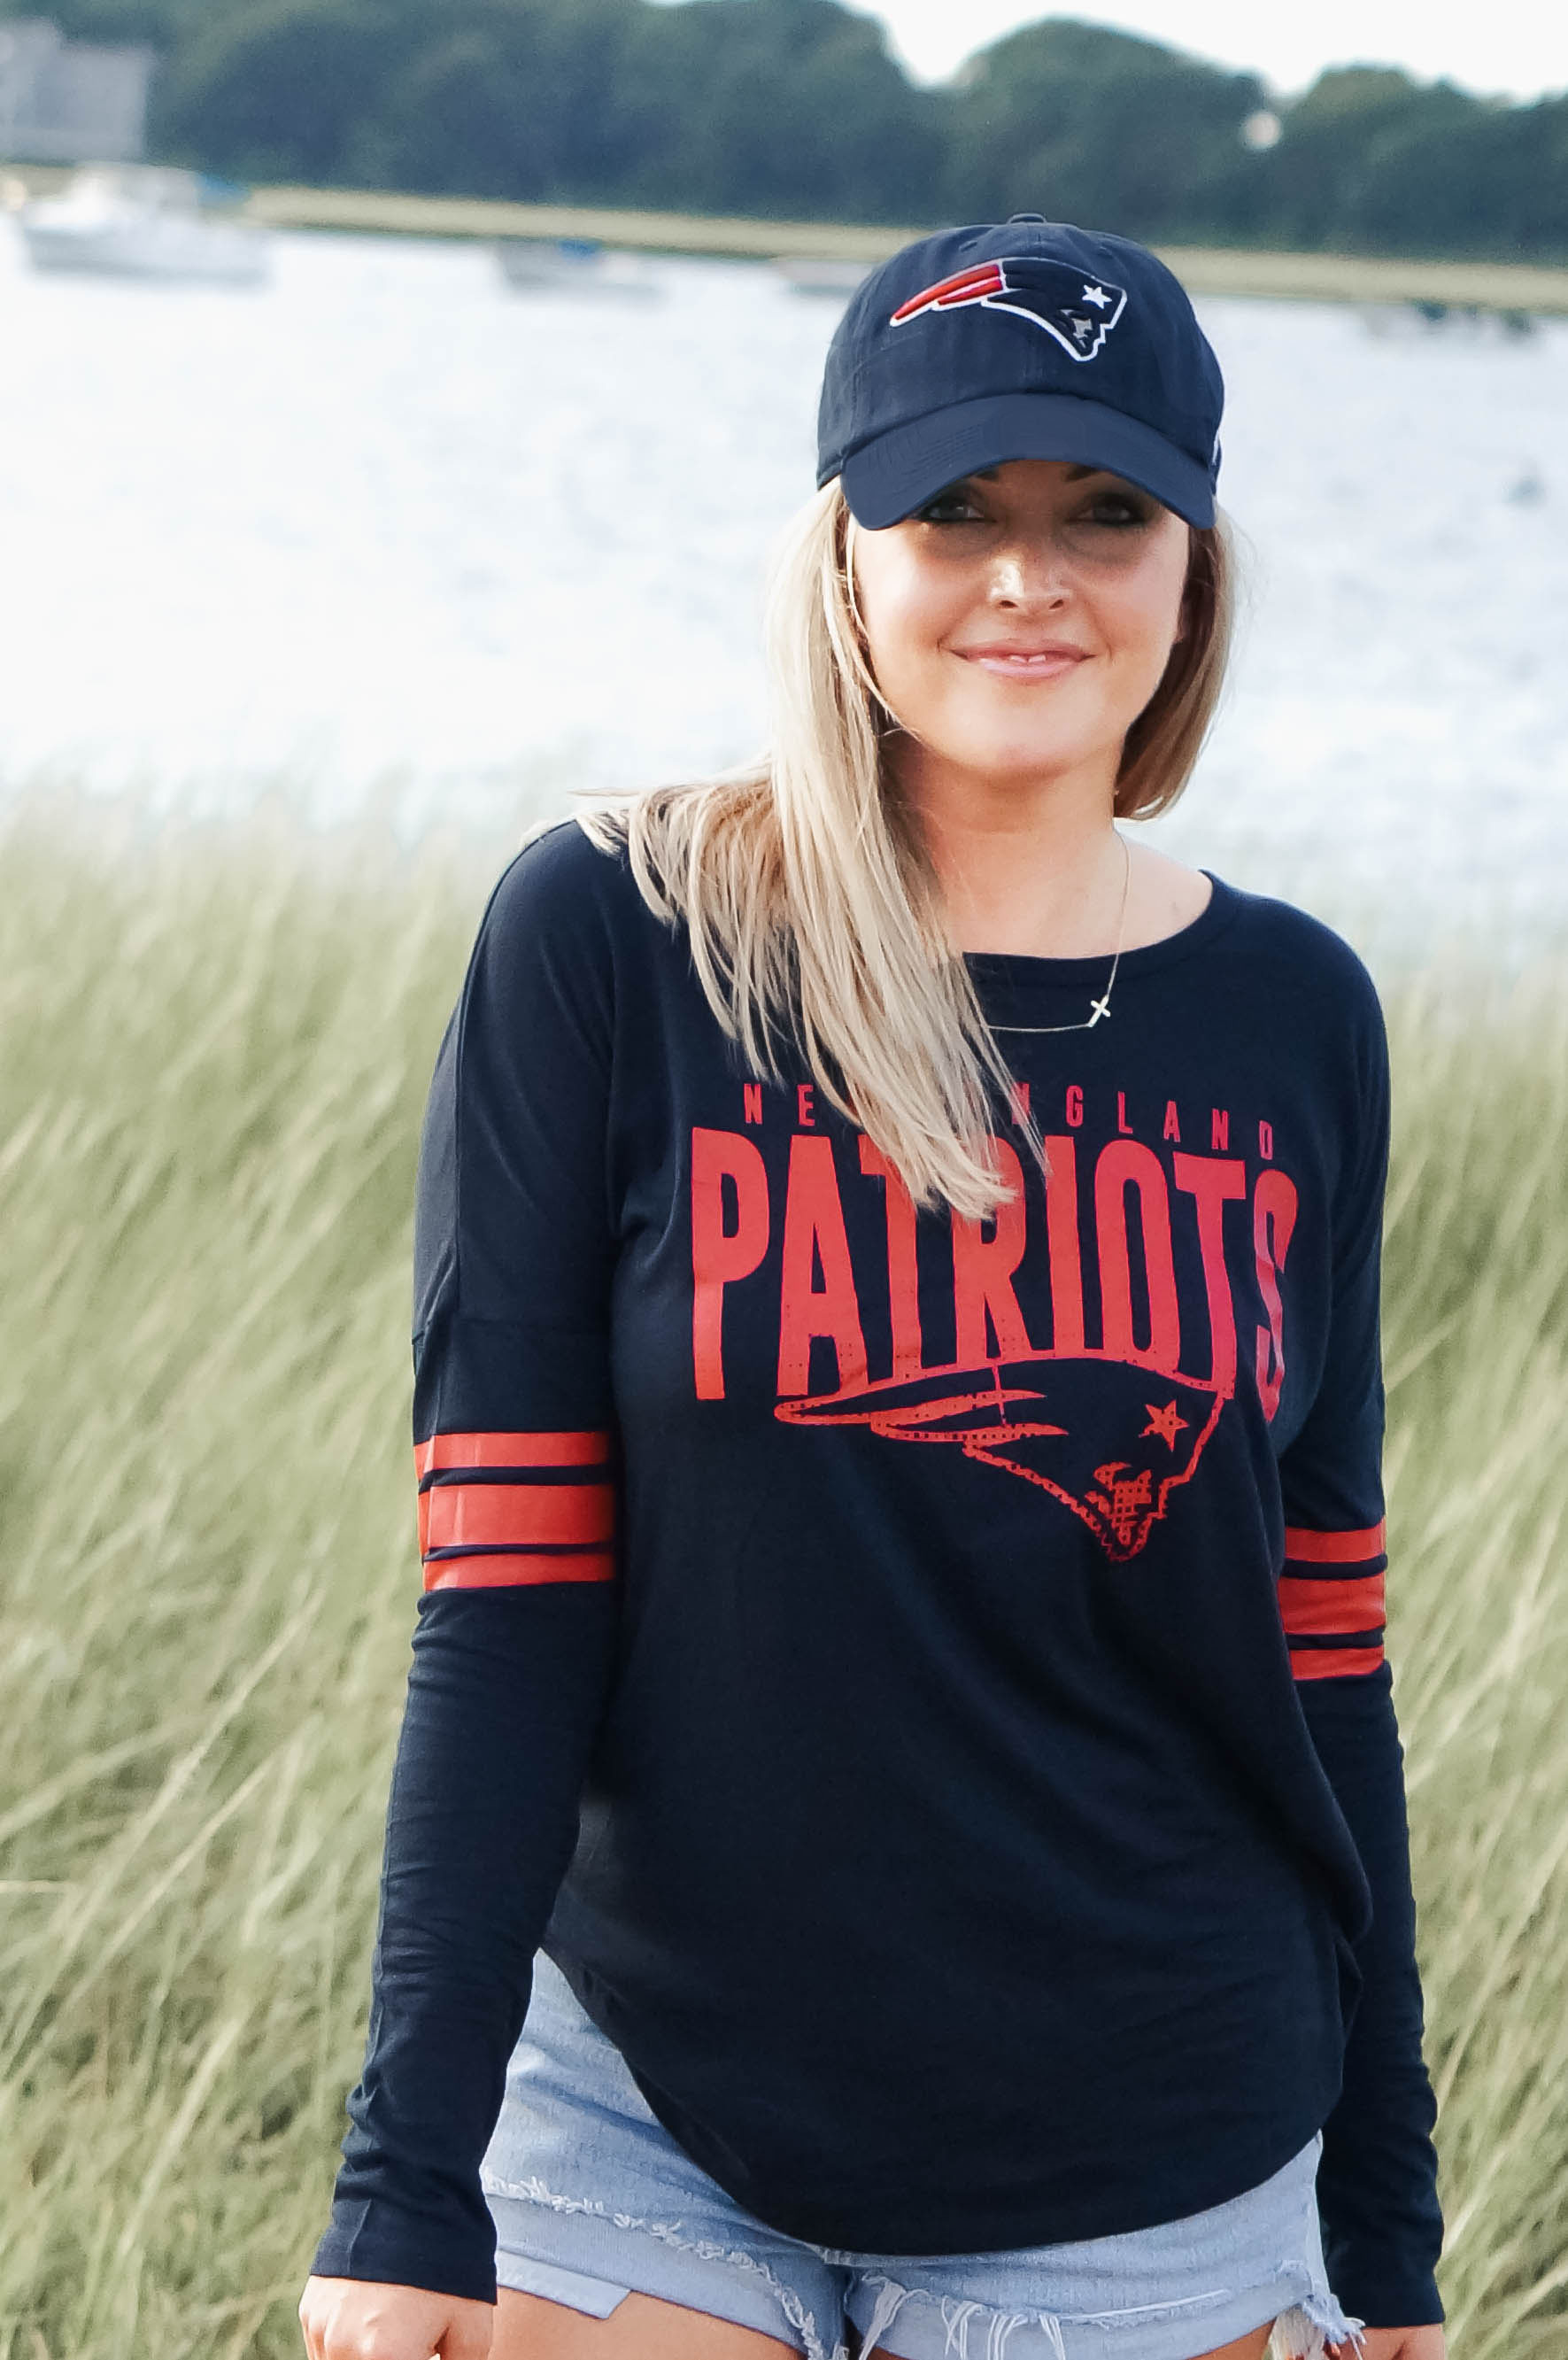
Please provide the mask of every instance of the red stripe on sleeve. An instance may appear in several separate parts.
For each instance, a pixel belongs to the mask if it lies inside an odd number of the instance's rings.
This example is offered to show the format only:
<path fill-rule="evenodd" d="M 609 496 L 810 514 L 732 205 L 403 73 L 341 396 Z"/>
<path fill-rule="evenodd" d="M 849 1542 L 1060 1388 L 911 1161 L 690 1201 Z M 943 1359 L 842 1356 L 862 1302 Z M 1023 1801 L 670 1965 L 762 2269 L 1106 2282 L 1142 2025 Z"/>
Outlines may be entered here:
<path fill-rule="evenodd" d="M 485 1483 L 441 1485 L 420 1495 L 425 1524 L 424 1551 L 465 1546 L 529 1547 L 551 1544 L 586 1546 L 609 1541 L 615 1530 L 615 1491 L 610 1484 L 578 1485 Z"/>
<path fill-rule="evenodd" d="M 1385 1662 L 1384 1649 L 1379 1646 L 1359 1649 L 1330 1649 L 1293 1652 L 1291 1658 L 1292 1672 L 1297 1682 L 1364 1674 L 1377 1670 Z"/>
<path fill-rule="evenodd" d="M 1386 1519 L 1374 1526 L 1354 1531 L 1332 1532 L 1287 1527 L 1285 1535 L 1285 1558 L 1300 1563 L 1352 1563 L 1386 1553 Z"/>
<path fill-rule="evenodd" d="M 614 1557 L 609 1552 L 585 1553 L 573 1556 L 538 1555 L 528 1553 L 499 1553 L 433 1560 L 424 1568 L 423 1587 L 427 1591 L 439 1590 L 607 1582 L 615 1578 Z"/>
<path fill-rule="evenodd" d="M 1282 1578 L 1278 1586 L 1283 1625 L 1289 1635 L 1336 1634 L 1378 1627 L 1385 1622 L 1385 1576 L 1380 1573 L 1339 1580 Z"/>
<path fill-rule="evenodd" d="M 420 1478 L 434 1470 L 502 1468 L 583 1466 L 604 1464 L 609 1457 L 609 1436 L 605 1431 L 440 1433 L 415 1446 L 416 1470 Z"/>

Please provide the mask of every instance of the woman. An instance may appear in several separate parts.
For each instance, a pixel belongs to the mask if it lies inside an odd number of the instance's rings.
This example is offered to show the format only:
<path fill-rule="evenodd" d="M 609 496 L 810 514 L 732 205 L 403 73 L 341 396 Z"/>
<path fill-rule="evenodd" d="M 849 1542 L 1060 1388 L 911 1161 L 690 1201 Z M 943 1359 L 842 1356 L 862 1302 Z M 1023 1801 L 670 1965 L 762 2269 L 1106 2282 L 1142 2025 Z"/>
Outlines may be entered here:
<path fill-rule="evenodd" d="M 865 281 L 833 339 L 822 400 L 820 489 L 782 559 L 769 623 L 777 743 L 767 768 L 552 828 L 517 857 L 492 899 L 432 1087 L 418 1190 L 415 1415 L 426 1590 L 391 1799 L 369 2045 L 330 2226 L 300 2311 L 314 2360 L 760 2360 L 775 2353 L 1260 2360 L 1263 2353 L 1442 2360 L 1438 2211 L 1399 1743 L 1383 1652 L 1377 1263 L 1388 1110 L 1383 1024 L 1366 970 L 1328 929 L 1119 834 L 1181 792 L 1218 695 L 1228 622 L 1226 541 L 1214 508 L 1221 377 L 1180 286 L 1143 248 L 1027 216 L 920 240 Z"/>

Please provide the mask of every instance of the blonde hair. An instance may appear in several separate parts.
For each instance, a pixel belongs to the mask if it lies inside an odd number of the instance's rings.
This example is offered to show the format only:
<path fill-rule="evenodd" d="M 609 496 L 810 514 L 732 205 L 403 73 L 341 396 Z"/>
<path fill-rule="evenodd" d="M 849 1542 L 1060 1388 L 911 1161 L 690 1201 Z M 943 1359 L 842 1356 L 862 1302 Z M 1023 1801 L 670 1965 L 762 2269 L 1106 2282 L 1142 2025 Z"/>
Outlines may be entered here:
<path fill-rule="evenodd" d="M 892 726 L 869 670 L 854 599 L 848 510 L 835 478 L 798 514 L 779 541 L 769 580 L 764 638 L 773 700 L 772 748 L 762 760 L 721 777 L 637 792 L 579 814 L 580 825 L 605 851 L 625 846 L 642 898 L 666 922 L 686 923 L 695 972 L 714 1015 L 759 1076 L 781 1079 L 783 1055 L 792 1043 L 827 1101 L 863 1131 L 900 1175 L 915 1202 L 982 1218 L 1012 1193 L 993 1153 L 995 1101 L 1007 1102 L 1013 1078 L 989 1029 L 964 963 L 945 936 L 937 878 L 917 828 L 891 787 L 882 743 Z M 1194 530 L 1186 591 L 1186 624 L 1154 696 L 1127 734 L 1114 798 L 1116 817 L 1143 818 L 1171 807 L 1187 782 L 1217 704 L 1231 636 L 1233 573 L 1227 530 Z M 1025 1141 L 1043 1165 L 1039 1131 L 1025 1120 Z"/>

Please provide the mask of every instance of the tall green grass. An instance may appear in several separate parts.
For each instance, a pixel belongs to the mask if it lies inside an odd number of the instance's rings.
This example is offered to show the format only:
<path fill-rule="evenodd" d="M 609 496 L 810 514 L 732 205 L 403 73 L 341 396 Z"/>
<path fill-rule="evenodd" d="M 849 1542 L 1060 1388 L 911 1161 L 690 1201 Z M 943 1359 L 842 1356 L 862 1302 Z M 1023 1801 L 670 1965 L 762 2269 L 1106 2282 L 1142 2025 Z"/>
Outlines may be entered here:
<path fill-rule="evenodd" d="M 359 2065 L 382 1817 L 417 1588 L 407 1439 L 408 1209 L 418 1121 L 438 1037 L 459 982 L 482 888 L 457 870 L 254 827 L 100 841 L 81 814 L 59 825 L 33 811 L 4 831 L 0 899 L 0 2360 L 231 2360 L 298 2352 L 294 2306 L 328 2198 L 345 2092 Z M 1473 976 L 1390 987 L 1399 1110 L 1387 1257 L 1392 1655 L 1403 1725 L 1449 2242 L 1442 2284 L 1462 2360 L 1559 2360 L 1568 2349 L 1568 978 L 1537 967 L 1507 993 Z"/>

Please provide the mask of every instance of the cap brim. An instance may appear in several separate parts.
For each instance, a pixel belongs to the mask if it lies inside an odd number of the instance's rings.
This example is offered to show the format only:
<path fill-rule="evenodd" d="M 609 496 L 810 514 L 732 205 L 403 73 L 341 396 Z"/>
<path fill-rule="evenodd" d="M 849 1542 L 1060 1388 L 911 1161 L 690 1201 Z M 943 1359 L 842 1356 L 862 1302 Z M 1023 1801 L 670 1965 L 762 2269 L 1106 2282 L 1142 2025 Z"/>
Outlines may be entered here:
<path fill-rule="evenodd" d="M 1169 440 L 1125 412 L 1087 399 L 1053 393 L 1007 393 L 959 403 L 893 428 L 849 454 L 840 471 L 844 497 L 855 519 L 867 530 L 881 530 L 907 517 L 960 477 L 1018 458 L 1051 459 L 1105 469 L 1141 488 L 1197 528 L 1212 527 L 1215 512 L 1213 485 L 1206 471 Z"/>

